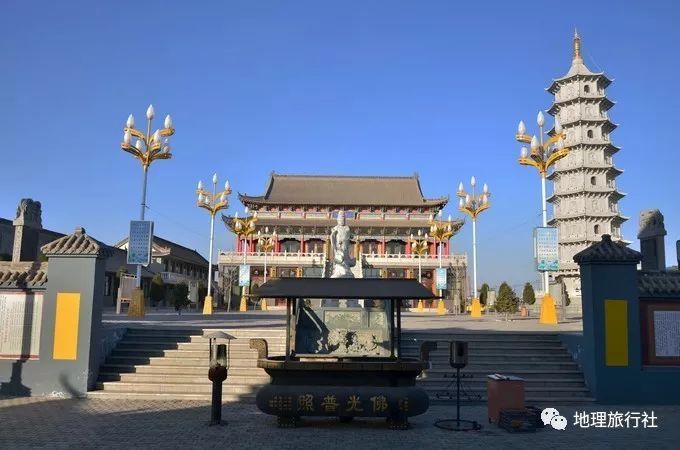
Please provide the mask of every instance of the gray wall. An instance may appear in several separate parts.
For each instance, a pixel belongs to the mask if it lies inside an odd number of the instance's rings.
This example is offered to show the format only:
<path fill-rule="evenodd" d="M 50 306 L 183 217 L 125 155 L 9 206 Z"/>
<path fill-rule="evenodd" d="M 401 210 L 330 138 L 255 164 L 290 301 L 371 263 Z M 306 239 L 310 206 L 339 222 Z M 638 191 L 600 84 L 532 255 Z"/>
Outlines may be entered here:
<path fill-rule="evenodd" d="M 104 336 L 101 326 L 101 310 L 104 276 L 104 261 L 94 256 L 51 256 L 49 260 L 49 280 L 43 302 L 39 361 L 0 361 L 0 393 L 11 395 L 42 395 L 70 397 L 81 397 L 94 385 L 102 358 L 103 347 L 101 343 Z M 53 358 L 56 307 L 56 300 L 58 292 L 69 293 L 80 293 L 80 300 L 77 345 L 77 356 L 75 360 L 57 360 Z"/>

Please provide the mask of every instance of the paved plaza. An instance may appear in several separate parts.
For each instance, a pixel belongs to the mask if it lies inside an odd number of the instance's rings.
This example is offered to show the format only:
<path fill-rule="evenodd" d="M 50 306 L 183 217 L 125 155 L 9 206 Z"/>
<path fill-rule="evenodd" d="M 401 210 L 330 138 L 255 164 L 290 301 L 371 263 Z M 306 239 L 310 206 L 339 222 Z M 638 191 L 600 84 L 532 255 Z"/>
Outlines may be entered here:
<path fill-rule="evenodd" d="M 253 404 L 228 404 L 223 407 L 223 417 L 229 425 L 217 427 L 206 426 L 210 413 L 209 405 L 201 402 L 164 402 L 87 399 L 83 400 L 22 399 L 0 399 L 0 448 L 95 448 L 200 448 L 289 449 L 336 448 L 359 449 L 386 448 L 488 448 L 614 449 L 633 448 L 676 449 L 680 433 L 680 406 L 603 406 L 599 405 L 556 407 L 569 421 L 565 431 L 545 428 L 533 433 L 509 433 L 487 423 L 485 406 L 463 407 L 462 416 L 479 421 L 484 425 L 482 431 L 457 433 L 438 429 L 432 425 L 435 421 L 455 415 L 455 406 L 433 406 L 426 414 L 411 419 L 411 429 L 407 431 L 391 431 L 381 419 L 361 419 L 349 424 L 342 424 L 333 419 L 308 419 L 297 429 L 278 429 L 274 417 L 262 415 Z M 574 412 L 583 411 L 655 412 L 658 428 L 592 428 L 582 429 L 574 426 Z"/>
<path fill-rule="evenodd" d="M 180 315 L 168 308 L 148 308 L 144 318 L 131 318 L 124 314 L 116 315 L 113 309 L 105 309 L 102 321 L 108 326 L 134 327 L 149 326 L 188 328 L 212 328 L 216 327 L 231 328 L 285 328 L 285 310 L 263 311 L 233 312 L 216 311 L 213 315 L 204 315 L 200 312 L 184 312 Z M 537 317 L 522 318 L 518 316 L 506 321 L 502 316 L 493 313 L 484 316 L 480 319 L 473 319 L 467 314 L 455 315 L 451 314 L 439 315 L 433 312 L 418 313 L 414 312 L 403 313 L 402 326 L 405 331 L 440 332 L 450 333 L 483 331 L 506 332 L 570 332 L 583 330 L 581 318 L 569 318 L 556 325 L 548 325 L 540 324 Z"/>

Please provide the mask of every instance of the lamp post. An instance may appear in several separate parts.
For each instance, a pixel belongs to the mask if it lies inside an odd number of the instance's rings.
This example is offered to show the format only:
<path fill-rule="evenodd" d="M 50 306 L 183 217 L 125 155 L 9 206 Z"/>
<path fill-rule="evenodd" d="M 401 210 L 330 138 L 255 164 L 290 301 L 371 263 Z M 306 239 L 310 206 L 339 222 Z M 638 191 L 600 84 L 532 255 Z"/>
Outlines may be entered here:
<path fill-rule="evenodd" d="M 135 128 L 135 120 L 131 113 L 125 123 L 123 141 L 120 146 L 122 150 L 131 154 L 141 163 L 143 172 L 142 197 L 141 201 L 140 218 L 143 222 L 145 216 L 148 168 L 154 160 L 168 159 L 172 158 L 169 136 L 173 135 L 175 131 L 170 114 L 164 119 L 164 127 L 151 132 L 151 124 L 155 115 L 154 106 L 150 104 L 146 112 L 147 124 L 146 133 Z M 142 265 L 138 263 L 136 273 L 136 288 L 133 294 L 139 312 L 143 312 L 143 294 L 141 280 Z M 136 139 L 132 145 L 133 135 Z"/>
<path fill-rule="evenodd" d="M 462 182 L 459 183 L 457 194 L 459 198 L 459 210 L 469 215 L 472 219 L 473 243 L 473 297 L 471 311 L 472 317 L 481 317 L 481 306 L 477 294 L 477 263 L 476 240 L 476 221 L 479 214 L 490 207 L 489 198 L 491 194 L 486 183 L 483 186 L 482 194 L 475 194 L 476 180 L 473 175 L 470 182 L 472 189 L 470 194 L 464 191 L 464 187 Z"/>
<path fill-rule="evenodd" d="M 257 244 L 264 253 L 264 283 L 268 282 L 267 281 L 267 253 L 274 249 L 277 238 L 276 230 L 274 230 L 271 236 L 263 236 L 259 230 L 257 234 L 258 238 Z M 261 310 L 266 311 L 267 307 L 266 299 L 262 298 L 261 301 Z M 265 226 L 265 235 L 269 235 L 269 228 Z"/>
<path fill-rule="evenodd" d="M 418 255 L 418 279 L 419 283 L 422 283 L 422 267 L 421 260 L 423 255 L 427 254 L 428 248 L 428 233 L 425 234 L 424 238 L 421 238 L 422 234 L 422 230 L 418 230 L 417 234 L 419 238 L 415 239 L 412 233 L 410 237 L 412 253 Z M 424 311 L 422 299 L 418 299 L 417 310 L 419 313 Z"/>
<path fill-rule="evenodd" d="M 530 145 L 530 152 L 526 147 L 522 147 L 520 153 L 519 164 L 533 167 L 538 170 L 541 179 L 542 217 L 542 226 L 547 228 L 546 176 L 550 167 L 569 153 L 569 149 L 565 147 L 565 143 L 566 135 L 559 121 L 555 117 L 554 128 L 552 134 L 547 141 L 544 141 L 544 118 L 543 113 L 539 111 L 537 118 L 537 124 L 539 128 L 539 137 L 526 135 L 526 128 L 524 122 L 520 121 L 516 136 L 516 140 L 521 143 L 526 143 Z M 543 271 L 543 290 L 546 295 L 549 293 L 549 286 L 548 271 Z"/>
<path fill-rule="evenodd" d="M 238 239 L 243 239 L 243 265 L 245 266 L 247 262 L 247 245 L 248 241 L 255 233 L 255 224 L 257 220 L 257 211 L 253 212 L 252 216 L 248 216 L 249 211 L 246 206 L 245 211 L 246 216 L 242 219 L 238 219 L 238 212 L 236 212 L 231 222 L 231 229 L 236 234 Z M 247 301 L 246 297 L 247 286 L 242 286 L 242 292 L 239 311 L 243 312 L 247 311 Z"/>
<path fill-rule="evenodd" d="M 214 331 L 203 336 L 209 340 L 210 363 L 208 375 L 209 380 L 213 383 L 212 390 L 211 419 L 208 425 L 219 425 L 226 424 L 221 421 L 222 403 L 222 383 L 227 379 L 230 362 L 230 342 L 235 337 L 221 331 Z M 218 344 L 217 339 L 223 339 L 228 342 L 225 344 Z"/>
<path fill-rule="evenodd" d="M 216 213 L 228 206 L 228 196 L 231 192 L 229 181 L 225 181 L 224 190 L 220 192 L 216 192 L 217 186 L 217 174 L 215 173 L 212 178 L 213 187 L 211 192 L 204 189 L 202 181 L 198 181 L 198 186 L 196 191 L 197 195 L 197 206 L 206 209 L 210 214 L 211 219 L 210 226 L 209 270 L 208 273 L 208 279 L 207 294 L 204 300 L 203 314 L 212 314 L 213 307 L 211 291 L 212 287 L 212 263 L 214 235 L 214 221 Z"/>
<path fill-rule="evenodd" d="M 448 241 L 460 228 L 462 226 L 462 222 L 457 221 L 454 225 L 450 214 L 448 217 L 448 221 L 442 221 L 443 210 L 439 210 L 438 215 L 438 220 L 432 218 L 430 222 L 430 232 L 437 246 L 439 262 L 439 269 L 442 269 L 442 245 L 444 241 Z M 439 300 L 437 309 L 439 314 L 445 314 L 445 308 L 444 301 L 441 297 Z M 439 292 L 439 296 L 442 297 L 442 291 L 440 288 Z"/>

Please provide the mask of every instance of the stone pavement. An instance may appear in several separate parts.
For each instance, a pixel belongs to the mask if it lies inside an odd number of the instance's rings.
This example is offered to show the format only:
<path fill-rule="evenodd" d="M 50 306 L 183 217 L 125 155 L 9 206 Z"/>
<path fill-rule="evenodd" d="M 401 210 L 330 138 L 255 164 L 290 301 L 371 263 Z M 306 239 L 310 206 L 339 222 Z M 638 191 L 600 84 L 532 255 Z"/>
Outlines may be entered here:
<path fill-rule="evenodd" d="M 280 310 L 268 311 L 228 312 L 220 311 L 208 316 L 198 312 L 185 312 L 179 315 L 174 310 L 149 308 L 144 318 L 129 318 L 126 314 L 116 315 L 112 309 L 104 309 L 103 322 L 110 326 L 153 326 L 190 328 L 195 327 L 254 328 L 283 328 L 285 324 L 285 311 Z M 473 319 L 466 315 L 457 315 L 449 314 L 441 316 L 428 312 L 424 313 L 407 312 L 403 315 L 402 326 L 406 331 L 458 332 L 472 331 L 535 332 L 559 332 L 582 331 L 582 323 L 580 318 L 566 320 L 557 325 L 545 325 L 538 323 L 537 317 L 525 318 L 515 317 L 507 322 L 493 313 L 484 316 L 480 319 Z"/>
<path fill-rule="evenodd" d="M 344 425 L 332 419 L 307 419 L 299 429 L 277 429 L 274 417 L 261 414 L 253 404 L 224 405 L 222 418 L 229 422 L 227 426 L 211 427 L 206 425 L 210 412 L 209 405 L 201 402 L 167 402 L 89 399 L 73 400 L 22 399 L 0 399 L 0 448 L 96 448 L 174 448 L 313 449 L 351 449 L 396 448 L 440 449 L 444 448 L 527 449 L 623 449 L 632 448 L 677 449 L 680 436 L 680 406 L 607 406 L 597 405 L 561 407 L 554 405 L 569 421 L 566 431 L 545 428 L 534 433 L 509 433 L 487 423 L 485 406 L 463 407 L 462 417 L 480 421 L 483 425 L 482 431 L 457 433 L 438 429 L 432 425 L 437 419 L 453 417 L 455 406 L 434 406 L 426 414 L 411 419 L 411 429 L 407 431 L 394 431 L 387 429 L 383 420 L 363 419 Z M 658 428 L 617 429 L 595 428 L 582 429 L 574 426 L 574 411 L 655 412 Z"/>

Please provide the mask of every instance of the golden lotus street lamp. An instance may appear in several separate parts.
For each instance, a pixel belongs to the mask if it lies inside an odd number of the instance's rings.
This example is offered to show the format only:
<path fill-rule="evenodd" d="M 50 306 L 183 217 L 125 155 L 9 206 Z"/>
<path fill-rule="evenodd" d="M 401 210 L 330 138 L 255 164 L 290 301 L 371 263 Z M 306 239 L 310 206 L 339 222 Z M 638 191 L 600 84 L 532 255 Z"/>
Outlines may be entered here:
<path fill-rule="evenodd" d="M 418 259 L 418 279 L 419 283 L 422 283 L 422 264 L 421 262 L 422 256 L 427 254 L 428 250 L 428 240 L 429 238 L 427 232 L 424 237 L 425 238 L 421 238 L 422 234 L 422 230 L 418 230 L 417 234 L 418 238 L 416 240 L 413 234 L 410 235 L 411 245 L 411 253 L 417 255 Z M 419 299 L 417 307 L 417 312 L 422 312 L 424 311 L 422 299 Z"/>
<path fill-rule="evenodd" d="M 122 150 L 132 155 L 141 163 L 143 171 L 142 197 L 140 215 L 140 220 L 143 221 L 145 217 L 148 170 L 153 161 L 172 158 L 169 136 L 173 135 L 175 131 L 170 114 L 166 116 L 163 128 L 158 129 L 152 133 L 152 121 L 155 115 L 154 107 L 150 104 L 146 112 L 147 124 L 146 132 L 136 129 L 134 117 L 131 113 L 125 123 L 123 141 L 120 146 Z M 136 288 L 133 293 L 134 315 L 144 315 L 144 299 L 141 287 L 142 277 L 142 265 L 138 263 L 136 273 Z M 132 141 L 133 136 L 136 140 L 133 145 Z"/>
<path fill-rule="evenodd" d="M 568 155 L 569 150 L 565 145 L 566 134 L 557 118 L 555 118 L 554 127 L 552 134 L 547 141 L 544 141 L 544 127 L 545 121 L 543 113 L 539 111 L 537 118 L 537 124 L 539 128 L 539 139 L 536 135 L 530 136 L 526 133 L 526 128 L 524 122 L 520 121 L 516 136 L 516 140 L 521 143 L 525 143 L 530 145 L 530 151 L 525 147 L 521 147 L 519 162 L 522 165 L 533 167 L 537 169 L 541 178 L 542 212 L 542 226 L 547 227 L 546 179 L 549 168 L 554 165 L 557 161 Z M 548 271 L 543 271 L 543 290 L 546 296 L 549 292 L 549 286 Z"/>
<path fill-rule="evenodd" d="M 477 262 L 476 239 L 476 222 L 478 215 L 490 207 L 489 198 L 491 195 L 487 184 L 483 184 L 483 189 L 481 194 L 475 194 L 476 180 L 473 175 L 470 182 L 472 188 L 471 193 L 467 193 L 464 189 L 463 182 L 459 183 L 457 194 L 459 198 L 459 210 L 465 213 L 471 217 L 472 221 L 473 249 L 473 296 L 471 310 L 471 317 L 481 317 L 481 305 L 477 293 Z"/>
<path fill-rule="evenodd" d="M 217 212 L 228 207 L 228 196 L 231 192 L 229 181 L 225 182 L 223 191 L 217 192 L 217 174 L 215 173 L 212 178 L 213 187 L 211 192 L 204 188 L 202 181 L 198 181 L 198 186 L 196 192 L 197 196 L 197 206 L 206 210 L 210 213 L 211 220 L 210 225 L 210 237 L 209 260 L 207 295 L 204 300 L 203 313 L 207 315 L 212 314 L 213 310 L 213 298 L 211 294 L 212 290 L 212 265 L 213 253 L 214 231 L 214 220 Z"/>
<path fill-rule="evenodd" d="M 448 241 L 462 226 L 463 222 L 461 221 L 452 222 L 451 214 L 446 222 L 442 220 L 443 211 L 439 209 L 438 216 L 438 220 L 432 218 L 430 222 L 430 234 L 435 240 L 435 244 L 437 245 L 439 264 L 439 269 L 442 269 L 442 246 L 443 242 Z M 440 298 L 438 304 L 437 313 L 441 315 L 445 314 L 445 307 L 444 300 Z M 440 288 L 439 293 L 440 297 L 442 296 L 442 291 Z"/>
<path fill-rule="evenodd" d="M 272 234 L 273 235 L 267 236 L 269 233 L 269 228 L 265 226 L 265 235 L 263 236 L 259 230 L 257 233 L 258 239 L 257 243 L 260 249 L 260 250 L 264 252 L 264 275 L 263 282 L 266 283 L 267 281 L 267 253 L 273 250 L 277 241 L 277 234 L 275 229 Z M 266 311 L 267 307 L 266 299 L 262 298 L 261 301 L 261 310 Z"/>
<path fill-rule="evenodd" d="M 248 217 L 249 210 L 246 206 L 245 211 L 246 216 L 242 219 L 239 219 L 238 212 L 236 212 L 230 223 L 232 232 L 236 234 L 238 239 L 243 239 L 243 265 L 245 266 L 247 262 L 247 247 L 248 241 L 255 233 L 256 228 L 255 224 L 257 221 L 257 211 L 254 211 L 252 215 Z M 247 311 L 247 286 L 242 286 L 242 291 L 239 310 L 243 312 Z"/>

